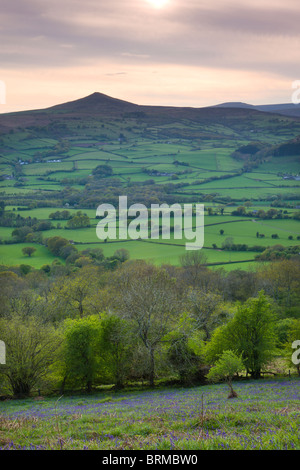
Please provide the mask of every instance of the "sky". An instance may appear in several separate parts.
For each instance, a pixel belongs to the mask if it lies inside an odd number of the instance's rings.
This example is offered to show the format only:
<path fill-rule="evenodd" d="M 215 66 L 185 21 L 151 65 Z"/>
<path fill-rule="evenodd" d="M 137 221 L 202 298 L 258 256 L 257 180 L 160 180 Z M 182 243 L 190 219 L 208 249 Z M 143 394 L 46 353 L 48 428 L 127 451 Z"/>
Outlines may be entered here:
<path fill-rule="evenodd" d="M 231 101 L 239 101 L 255 104 L 290 103 L 295 81 L 300 80 L 300 0 L 67 0 L 0 0 L 0 113 L 32 109 L 38 109 L 81 98 L 95 92 L 143 105 L 183 106 L 200 107 Z"/>

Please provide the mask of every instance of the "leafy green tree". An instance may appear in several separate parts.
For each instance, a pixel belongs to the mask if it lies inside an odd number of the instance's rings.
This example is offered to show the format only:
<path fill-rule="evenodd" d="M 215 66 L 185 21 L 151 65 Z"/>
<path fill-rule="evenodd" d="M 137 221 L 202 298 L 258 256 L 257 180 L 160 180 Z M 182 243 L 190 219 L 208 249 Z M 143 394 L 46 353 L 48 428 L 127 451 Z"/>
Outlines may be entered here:
<path fill-rule="evenodd" d="M 57 281 L 52 284 L 50 292 L 47 295 L 47 304 L 45 307 L 45 316 L 56 323 L 68 317 L 73 318 L 86 316 L 100 312 L 103 308 L 101 290 L 101 283 L 98 268 L 94 266 L 87 265 L 76 271 L 72 275 L 60 277 Z"/>
<path fill-rule="evenodd" d="M 90 227 L 90 221 L 89 217 L 85 214 L 83 214 L 79 211 L 71 218 L 67 221 L 66 228 L 73 229 L 83 228 L 86 227 Z"/>
<path fill-rule="evenodd" d="M 275 324 L 276 316 L 272 305 L 262 290 L 257 297 L 248 299 L 244 304 L 239 304 L 233 318 L 229 320 L 227 324 L 216 328 L 212 335 L 211 340 L 207 345 L 206 351 L 207 361 L 214 363 L 225 350 L 233 350 L 242 355 L 243 361 L 245 368 L 252 378 L 256 379 L 260 377 L 261 373 L 262 367 L 268 363 L 277 351 L 276 347 L 277 341 L 275 330 Z"/>
<path fill-rule="evenodd" d="M 43 323 L 37 318 L 32 316 L 25 318 L 16 314 L 8 319 L 0 319 L 0 335 L 6 346 L 6 365 L 1 367 L 1 373 L 8 383 L 15 397 L 25 397 L 29 396 L 33 388 L 40 385 L 47 375 L 50 367 L 58 360 L 59 347 L 61 343 L 61 338 L 52 326 Z"/>
<path fill-rule="evenodd" d="M 188 342 L 188 337 L 183 334 L 176 334 L 172 339 L 171 343 L 167 352 L 167 358 L 172 367 L 175 369 L 179 376 L 180 380 L 183 384 L 191 384 L 196 379 L 198 369 L 200 362 L 200 358 L 196 355 L 194 351 L 191 347 Z"/>
<path fill-rule="evenodd" d="M 22 250 L 23 254 L 28 256 L 31 257 L 36 250 L 36 248 L 28 246 L 29 247 L 24 247 Z"/>
<path fill-rule="evenodd" d="M 237 393 L 233 389 L 232 382 L 234 375 L 244 370 L 244 366 L 243 361 L 241 357 L 237 356 L 232 350 L 228 350 L 223 352 L 221 356 L 210 370 L 207 375 L 207 379 L 213 382 L 221 380 L 225 380 L 227 383 L 230 390 L 229 398 L 233 398 L 237 397 Z"/>
<path fill-rule="evenodd" d="M 286 259 L 270 263 L 258 271 L 258 280 L 260 287 L 282 307 L 289 308 L 294 307 L 298 308 L 300 297 L 300 264 L 298 259 Z"/>
<path fill-rule="evenodd" d="M 234 240 L 233 237 L 227 237 L 223 243 L 222 244 L 222 249 L 227 250 L 231 250 L 234 244 Z"/>
<path fill-rule="evenodd" d="M 66 374 L 67 378 L 83 384 L 88 392 L 92 392 L 92 387 L 99 371 L 99 350 L 100 330 L 101 326 L 98 316 L 88 316 L 88 317 L 77 319 L 67 319 L 65 325 L 65 333 L 64 356 Z"/>
<path fill-rule="evenodd" d="M 224 280 L 224 290 L 225 298 L 231 301 L 237 301 L 244 302 L 250 297 L 254 296 L 257 293 L 256 276 L 253 272 L 244 271 L 240 269 L 229 271 Z"/>
<path fill-rule="evenodd" d="M 24 242 L 26 241 L 26 237 L 33 232 L 33 228 L 28 226 L 25 226 L 14 229 L 12 232 L 12 236 L 16 242 Z"/>
<path fill-rule="evenodd" d="M 58 211 L 51 213 L 50 213 L 48 217 L 55 220 L 66 220 L 70 218 L 71 216 L 69 211 L 68 210 L 64 210 L 62 211 Z"/>
<path fill-rule="evenodd" d="M 112 176 L 113 174 L 113 170 L 111 166 L 106 164 L 102 165 L 98 165 L 95 169 L 93 169 L 92 173 L 94 177 L 102 178 Z"/>
<path fill-rule="evenodd" d="M 50 237 L 47 241 L 47 246 L 51 253 L 55 255 L 56 256 L 60 256 L 60 250 L 64 247 L 69 244 L 69 241 L 66 239 L 62 237 L 58 236 L 53 236 L 55 237 Z"/>
<path fill-rule="evenodd" d="M 120 249 L 116 250 L 113 255 L 112 258 L 114 258 L 118 259 L 122 263 L 130 259 L 130 255 L 129 251 L 123 248 Z"/>

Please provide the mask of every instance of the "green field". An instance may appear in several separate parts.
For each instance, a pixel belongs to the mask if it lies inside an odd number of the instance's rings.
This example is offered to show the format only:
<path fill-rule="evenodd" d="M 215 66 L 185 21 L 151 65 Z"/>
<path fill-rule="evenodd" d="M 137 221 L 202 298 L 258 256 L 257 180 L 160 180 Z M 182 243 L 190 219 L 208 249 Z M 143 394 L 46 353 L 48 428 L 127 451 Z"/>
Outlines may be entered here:
<path fill-rule="evenodd" d="M 203 254 L 205 253 L 207 265 L 216 264 L 224 267 L 223 263 L 235 263 L 226 265 L 226 269 L 236 269 L 239 261 L 241 269 L 253 268 L 257 263 L 245 263 L 254 259 L 259 254 L 250 248 L 258 245 L 266 248 L 275 244 L 281 245 L 285 247 L 299 245 L 300 227 L 299 221 L 291 219 L 281 219 L 263 220 L 255 218 L 250 219 L 246 217 L 233 216 L 229 213 L 224 215 L 205 215 L 204 242 Z M 171 232 L 171 239 L 162 239 L 158 240 L 152 239 L 149 232 L 149 240 L 129 240 L 121 241 L 112 239 L 105 243 L 97 238 L 96 229 L 97 221 L 95 217 L 95 211 L 88 209 L 83 211 L 90 219 L 91 226 L 87 228 L 73 229 L 65 229 L 67 220 L 52 220 L 53 229 L 42 232 L 44 239 L 59 236 L 73 241 L 78 250 L 97 248 L 101 248 L 106 257 L 112 256 L 115 251 L 121 248 L 128 250 L 132 259 L 145 259 L 160 264 L 179 264 L 180 256 L 185 253 L 185 245 L 188 241 L 182 231 L 182 239 L 175 239 Z M 37 251 L 30 258 L 22 255 L 22 247 L 33 244 L 19 243 L 11 245 L 0 245 L 0 264 L 27 264 L 38 267 L 52 262 L 54 258 L 45 247 L 35 244 Z M 50 220 L 49 215 L 61 208 L 30 209 L 16 212 L 24 217 L 36 218 L 40 220 Z M 249 247 L 247 251 L 229 251 L 222 249 L 228 238 L 234 244 L 245 244 Z M 9 227 L 0 227 L 0 240 L 10 240 L 13 229 Z M 273 233 L 278 235 L 275 243 L 272 237 Z M 264 238 L 257 238 L 257 233 L 264 234 Z M 70 214 L 75 214 L 78 210 L 70 209 Z M 8 210 L 14 209 L 11 205 Z"/>
<path fill-rule="evenodd" d="M 36 244 L 30 243 L 17 243 L 19 244 L 7 245 L 0 245 L 0 264 L 9 266 L 18 265 L 28 265 L 38 269 L 45 264 L 51 264 L 56 259 L 49 251 L 45 246 L 40 246 Z M 31 246 L 36 248 L 36 252 L 30 257 L 22 253 L 22 249 L 26 246 Z M 58 261 L 63 262 L 63 259 Z"/>
<path fill-rule="evenodd" d="M 256 252 L 233 252 L 219 251 L 227 237 L 236 244 L 259 245 L 266 247 L 275 244 L 271 234 L 278 234 L 277 242 L 285 247 L 298 245 L 299 221 L 291 219 L 300 201 L 300 180 L 283 178 L 285 174 L 298 175 L 300 166 L 298 153 L 281 156 L 267 156 L 253 162 L 253 156 L 237 158 L 235 153 L 238 148 L 258 141 L 269 148 L 289 142 L 300 134 L 300 122 L 296 119 L 261 113 L 255 114 L 245 111 L 215 111 L 216 115 L 169 109 L 168 114 L 155 108 L 143 116 L 123 115 L 116 117 L 108 115 L 79 114 L 77 110 L 66 118 L 49 109 L 49 126 L 26 127 L 25 115 L 22 126 L 16 115 L 15 128 L 1 134 L 0 173 L 0 198 L 5 201 L 6 211 L 13 211 L 23 217 L 36 217 L 39 221 L 48 220 L 50 212 L 67 208 L 73 215 L 79 208 L 91 218 L 91 228 L 76 230 L 65 230 L 66 221 L 53 221 L 53 228 L 43 233 L 43 239 L 58 235 L 74 241 L 79 250 L 86 244 L 98 244 L 95 215 L 97 206 L 103 202 L 115 201 L 117 196 L 139 191 L 133 202 L 140 202 L 138 195 L 143 196 L 143 186 L 152 201 L 164 202 L 165 194 L 175 202 L 204 203 L 206 210 L 211 207 L 215 215 L 205 217 L 205 245 L 208 264 L 241 260 L 244 269 L 252 265 L 244 262 L 255 258 Z M 156 262 L 178 264 L 183 247 L 174 245 L 172 238 L 168 244 L 128 242 L 126 246 L 132 258 L 152 259 Z M 281 203 L 274 207 L 291 218 L 259 219 L 254 215 L 240 221 L 230 213 L 238 206 L 248 204 L 248 211 L 269 210 L 273 201 Z M 20 263 L 19 246 L 0 246 L 1 259 L 5 262 Z M 39 246 L 37 251 L 27 262 L 35 266 L 43 265 L 48 256 Z M 103 179 L 91 176 L 98 165 L 108 165 L 112 172 L 111 178 Z M 1 226 L 0 237 L 4 242 L 10 239 L 13 227 Z M 110 256 L 113 244 L 102 244 L 105 255 Z M 19 206 L 35 207 L 30 210 L 18 211 Z M 263 233 L 265 237 L 257 240 L 256 232 Z M 220 206 L 224 212 L 220 217 Z M 214 244 L 217 250 L 210 250 Z M 40 120 L 36 114 L 36 124 Z"/>
<path fill-rule="evenodd" d="M 246 261 L 253 260 L 258 253 L 250 250 L 251 246 L 260 245 L 266 248 L 273 245 L 274 241 L 271 237 L 272 233 L 277 233 L 279 237 L 275 243 L 287 246 L 299 245 L 299 222 L 294 220 L 274 220 L 270 221 L 250 220 L 242 220 L 238 217 L 222 216 L 205 216 L 204 251 L 208 264 L 221 263 L 241 262 L 241 268 L 246 269 Z M 136 241 L 128 239 L 124 241 L 110 240 L 106 243 L 98 239 L 96 233 L 96 219 L 91 219 L 92 227 L 72 230 L 63 229 L 66 221 L 61 221 L 62 228 L 49 230 L 43 233 L 44 238 L 59 236 L 73 241 L 78 250 L 97 248 L 101 248 L 106 257 L 112 256 L 115 251 L 121 248 L 128 250 L 132 259 L 146 259 L 161 264 L 179 264 L 180 256 L 185 253 L 185 245 L 187 241 L 184 237 L 180 240 L 169 239 Z M 0 264 L 29 264 L 35 267 L 39 267 L 46 263 L 50 263 L 54 258 L 45 247 L 35 244 L 37 250 L 32 257 L 22 256 L 22 248 L 33 244 L 20 243 L 11 245 L 0 245 Z M 247 244 L 250 251 L 226 251 L 221 248 L 228 238 L 232 239 L 233 243 Z M 0 236 L 3 240 L 11 238 L 12 229 L 8 227 L 0 227 Z M 39 215 L 45 215 L 42 209 L 28 211 L 32 217 L 39 217 Z M 256 236 L 257 231 L 264 233 L 265 237 L 258 240 Z M 226 267 L 234 270 L 238 265 L 232 264 Z M 213 244 L 217 245 L 216 249 L 212 249 Z M 293 236 L 293 240 L 289 240 L 288 236 Z M 87 213 L 92 216 L 92 210 Z M 222 236 L 219 230 L 224 230 Z"/>

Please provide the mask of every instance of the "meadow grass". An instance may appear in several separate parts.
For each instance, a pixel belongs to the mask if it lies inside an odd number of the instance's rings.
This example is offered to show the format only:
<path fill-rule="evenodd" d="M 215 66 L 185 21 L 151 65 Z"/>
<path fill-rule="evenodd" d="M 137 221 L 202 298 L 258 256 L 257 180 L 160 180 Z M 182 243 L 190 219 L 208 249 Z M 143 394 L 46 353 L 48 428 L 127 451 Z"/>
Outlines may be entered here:
<path fill-rule="evenodd" d="M 249 260 L 254 260 L 258 253 L 250 250 L 252 246 L 259 245 L 266 248 L 275 244 L 280 244 L 284 246 L 292 246 L 299 245 L 299 221 L 290 219 L 275 219 L 269 220 L 242 218 L 228 214 L 222 215 L 205 216 L 204 243 L 203 251 L 206 255 L 208 264 L 236 263 L 241 262 L 241 269 L 249 269 Z M 181 256 L 186 252 L 185 247 L 186 240 L 183 232 L 181 239 L 176 240 L 171 232 L 170 239 L 155 240 L 149 235 L 149 240 L 145 241 L 128 239 L 124 241 L 110 240 L 106 243 L 98 238 L 96 232 L 97 219 L 95 219 L 96 211 L 90 209 L 81 211 L 90 217 L 91 227 L 70 230 L 65 228 L 66 220 L 52 221 L 53 229 L 42 232 L 43 238 L 58 236 L 65 238 L 74 242 L 78 250 L 97 248 L 101 248 L 105 256 L 112 256 L 116 250 L 124 248 L 129 251 L 131 259 L 144 259 L 160 265 L 165 264 L 179 265 Z M 26 244 L 16 244 L 12 245 L 0 245 L 0 260 L 5 264 L 11 263 L 12 265 L 27 264 L 38 267 L 53 261 L 52 255 L 48 252 L 46 248 L 36 244 L 37 251 L 31 258 L 22 256 L 22 249 Z M 61 208 L 46 208 L 20 211 L 15 211 L 24 217 L 32 216 L 40 220 L 48 220 L 49 214 Z M 247 244 L 249 251 L 222 251 L 222 246 L 229 237 L 236 244 Z M 7 227 L 0 227 L 0 236 L 4 241 L 10 239 L 13 228 Z M 226 266 L 226 269 L 238 269 L 236 264 Z M 257 232 L 264 234 L 265 238 L 257 238 Z M 279 238 L 275 241 L 270 237 L 276 233 Z M 75 213 L 77 209 L 70 209 L 71 214 Z M 221 236 L 221 230 L 225 231 Z M 212 249 L 213 245 L 218 248 Z M 288 238 L 292 236 L 292 241 Z"/>
<path fill-rule="evenodd" d="M 28 265 L 38 269 L 45 264 L 50 264 L 57 258 L 51 254 L 49 250 L 44 246 L 32 243 L 18 243 L 20 244 L 4 245 L 0 245 L 0 264 L 8 266 L 24 265 Z M 23 248 L 28 246 L 36 248 L 36 252 L 30 257 L 23 254 L 22 249 Z M 62 264 L 63 260 L 59 259 Z"/>
<path fill-rule="evenodd" d="M 73 450 L 77 449 L 104 450 L 290 450 L 300 450 L 300 434 L 299 377 L 288 380 L 283 379 L 234 382 L 234 388 L 238 395 L 236 399 L 227 399 L 228 388 L 225 384 L 209 385 L 191 388 L 162 388 L 154 390 L 118 392 L 108 390 L 91 394 L 8 401 L 0 403 L 0 448 L 12 450 L 17 449 L 58 449 Z"/>

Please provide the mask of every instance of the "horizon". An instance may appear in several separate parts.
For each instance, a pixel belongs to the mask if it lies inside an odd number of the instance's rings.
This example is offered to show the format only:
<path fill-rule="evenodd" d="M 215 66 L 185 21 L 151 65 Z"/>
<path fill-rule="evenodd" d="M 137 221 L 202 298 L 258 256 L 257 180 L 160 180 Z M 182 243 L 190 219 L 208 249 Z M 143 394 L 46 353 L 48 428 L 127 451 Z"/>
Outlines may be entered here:
<path fill-rule="evenodd" d="M 224 106 L 228 104 L 243 105 L 251 107 L 268 106 L 289 106 L 294 104 L 292 102 L 288 103 L 264 103 L 256 104 L 248 102 L 234 101 L 225 101 L 217 103 L 207 105 L 203 106 L 193 106 L 192 104 L 188 106 L 178 106 L 171 104 L 150 104 L 138 103 L 114 96 L 110 96 L 104 93 L 96 91 L 87 95 L 61 102 L 56 102 L 48 106 L 37 108 L 19 109 L 3 112 L 0 105 L 0 116 L 7 114 L 12 114 L 20 112 L 30 112 L 50 109 L 57 106 L 63 105 L 81 100 L 97 94 L 105 96 L 111 99 L 116 100 L 122 101 L 138 106 L 168 107 L 185 108 L 185 107 L 195 109 L 209 108 L 212 107 Z M 297 107 L 300 103 L 296 104 L 293 105 Z"/>
<path fill-rule="evenodd" d="M 97 90 L 109 96 L 145 106 L 208 107 L 227 102 L 250 103 L 254 106 L 269 104 L 291 103 L 294 83 L 299 79 L 298 57 L 300 6 L 298 0 L 286 0 L 283 6 L 281 0 L 245 0 L 242 4 L 236 0 L 216 0 L 212 2 L 193 0 L 130 0 L 125 3 L 120 0 L 113 0 L 108 3 L 103 0 L 88 0 L 83 4 L 77 0 L 47 0 L 43 2 L 16 0 L 1 9 L 2 27 L 0 31 L 1 50 L 0 55 L 1 65 L 0 82 L 5 88 L 5 95 L 0 93 L 0 113 L 43 109 L 88 96 Z"/>

